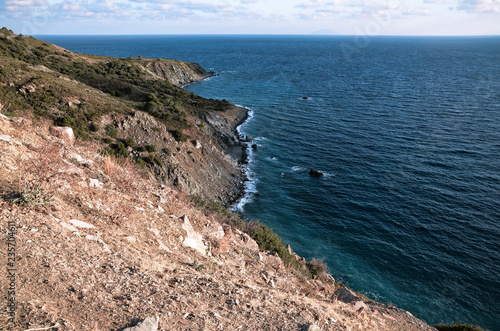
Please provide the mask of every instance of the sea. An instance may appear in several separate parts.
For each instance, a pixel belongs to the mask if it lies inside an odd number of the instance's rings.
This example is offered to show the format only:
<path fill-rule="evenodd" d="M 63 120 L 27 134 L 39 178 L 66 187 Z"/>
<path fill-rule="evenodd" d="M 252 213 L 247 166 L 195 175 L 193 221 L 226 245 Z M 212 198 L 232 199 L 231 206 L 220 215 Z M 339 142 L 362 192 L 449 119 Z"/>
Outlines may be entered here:
<path fill-rule="evenodd" d="M 249 148 L 245 196 L 234 207 L 245 219 L 258 220 L 275 230 L 295 252 L 308 259 L 319 258 L 325 262 L 334 278 L 375 300 L 396 305 L 431 324 L 459 322 L 479 325 L 490 330 L 500 330 L 500 37 L 305 36 L 279 35 L 151 35 L 147 36 L 39 36 L 44 40 L 76 52 L 119 57 L 169 58 L 198 63 L 207 70 L 215 71 L 218 75 L 184 88 L 204 97 L 226 99 L 249 110 L 249 118 L 239 129 L 241 134 L 253 137 L 256 149 Z M 311 168 L 325 174 L 320 178 L 309 176 Z"/>

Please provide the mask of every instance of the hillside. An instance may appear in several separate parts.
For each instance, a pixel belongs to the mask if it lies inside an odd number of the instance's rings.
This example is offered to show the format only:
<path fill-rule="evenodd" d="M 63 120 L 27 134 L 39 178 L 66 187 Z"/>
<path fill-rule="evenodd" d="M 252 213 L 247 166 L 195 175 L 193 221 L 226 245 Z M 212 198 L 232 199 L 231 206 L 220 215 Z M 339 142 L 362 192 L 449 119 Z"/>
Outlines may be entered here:
<path fill-rule="evenodd" d="M 18 36 L 3 28 L 0 33 L 0 214 L 0 231 L 5 234 L 4 251 L 0 259 L 5 276 L 0 277 L 1 297 L 0 330 L 126 330 L 147 318 L 142 330 L 435 330 L 405 310 L 373 301 L 346 288 L 326 272 L 326 267 L 320 260 L 306 261 L 297 255 L 269 228 L 257 222 L 245 222 L 222 206 L 237 198 L 243 179 L 240 164 L 244 149 L 233 129 L 246 118 L 246 112 L 225 101 L 204 99 L 177 87 L 211 75 L 195 64 L 159 59 L 119 59 L 77 54 L 29 37 Z"/>
<path fill-rule="evenodd" d="M 208 201 L 216 201 L 226 204 L 233 202 L 242 188 L 244 177 L 238 164 L 243 156 L 243 148 L 234 130 L 246 117 L 246 111 L 225 101 L 205 99 L 178 87 L 213 75 L 195 64 L 172 60 L 136 58 L 123 59 L 77 54 L 34 38 L 16 35 L 4 27 L 0 32 L 0 107 L 6 115 L 18 115 L 28 112 L 38 117 L 52 120 L 55 125 L 72 127 L 76 137 L 86 141 L 99 142 L 101 153 L 130 158 L 144 169 L 144 173 Z M 236 158 L 229 157 L 229 153 Z"/>

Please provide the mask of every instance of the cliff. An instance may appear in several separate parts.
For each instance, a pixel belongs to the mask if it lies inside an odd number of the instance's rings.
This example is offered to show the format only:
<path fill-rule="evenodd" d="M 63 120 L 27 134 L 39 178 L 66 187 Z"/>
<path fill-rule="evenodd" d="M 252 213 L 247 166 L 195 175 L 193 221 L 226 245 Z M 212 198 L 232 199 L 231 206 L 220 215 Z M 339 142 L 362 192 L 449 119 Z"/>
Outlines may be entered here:
<path fill-rule="evenodd" d="M 0 324 L 7 330 L 123 330 L 145 319 L 153 326 L 141 330 L 231 330 L 433 330 L 428 325 L 401 309 L 375 302 L 351 291 L 333 279 L 319 261 L 307 262 L 295 254 L 268 228 L 258 223 L 246 223 L 215 202 L 228 203 L 236 197 L 243 179 L 238 159 L 242 157 L 242 146 L 233 129 L 247 117 L 245 111 L 225 101 L 207 100 L 181 89 L 177 86 L 207 74 L 198 66 L 174 61 L 145 59 L 118 59 L 77 54 L 29 37 L 18 36 L 3 28 L 0 32 L 0 182 L 0 231 L 6 235 L 4 254 L 0 258 L 6 272 L 0 279 L 4 310 L 0 310 Z"/>

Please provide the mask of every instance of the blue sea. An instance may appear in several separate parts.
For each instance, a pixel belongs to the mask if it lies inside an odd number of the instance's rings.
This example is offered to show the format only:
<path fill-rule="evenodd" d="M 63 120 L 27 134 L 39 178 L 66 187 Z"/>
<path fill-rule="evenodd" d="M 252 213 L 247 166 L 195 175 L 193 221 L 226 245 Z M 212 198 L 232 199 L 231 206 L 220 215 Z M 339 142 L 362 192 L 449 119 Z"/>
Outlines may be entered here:
<path fill-rule="evenodd" d="M 198 63 L 220 75 L 185 88 L 207 98 L 223 98 L 250 109 L 250 118 L 240 129 L 240 133 L 254 137 L 258 149 L 250 150 L 246 196 L 235 207 L 246 218 L 259 220 L 272 228 L 302 257 L 324 259 L 335 278 L 373 299 L 394 304 L 431 324 L 457 322 L 478 324 L 491 330 L 500 330 L 500 37 L 387 37 L 315 36 L 184 36 L 44 36 L 40 38 L 77 52 L 122 57 L 171 58 Z M 311 167 L 326 174 L 321 179 L 308 176 Z"/>

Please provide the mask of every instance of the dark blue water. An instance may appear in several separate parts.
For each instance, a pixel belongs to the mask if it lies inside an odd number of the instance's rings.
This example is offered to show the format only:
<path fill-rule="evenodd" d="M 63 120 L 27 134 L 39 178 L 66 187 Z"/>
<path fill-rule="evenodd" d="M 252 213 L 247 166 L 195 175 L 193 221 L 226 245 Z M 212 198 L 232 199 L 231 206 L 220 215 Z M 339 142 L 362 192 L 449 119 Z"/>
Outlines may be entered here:
<path fill-rule="evenodd" d="M 252 117 L 241 129 L 242 133 L 255 137 L 259 148 L 251 154 L 249 193 L 239 207 L 244 217 L 260 220 L 271 227 L 302 256 L 324 258 L 334 277 L 374 299 L 393 303 L 430 323 L 457 322 L 479 324 L 492 330 L 500 329 L 500 37 L 459 38 L 425 37 L 372 37 L 358 49 L 352 37 L 261 36 L 152 36 L 116 37 L 49 37 L 43 39 L 77 52 L 124 57 L 135 56 L 172 58 L 200 63 L 205 69 L 217 71 L 220 75 L 186 88 L 205 97 L 224 98 L 252 109 Z M 312 178 L 307 174 L 311 167 L 326 173 L 324 178 Z"/>

